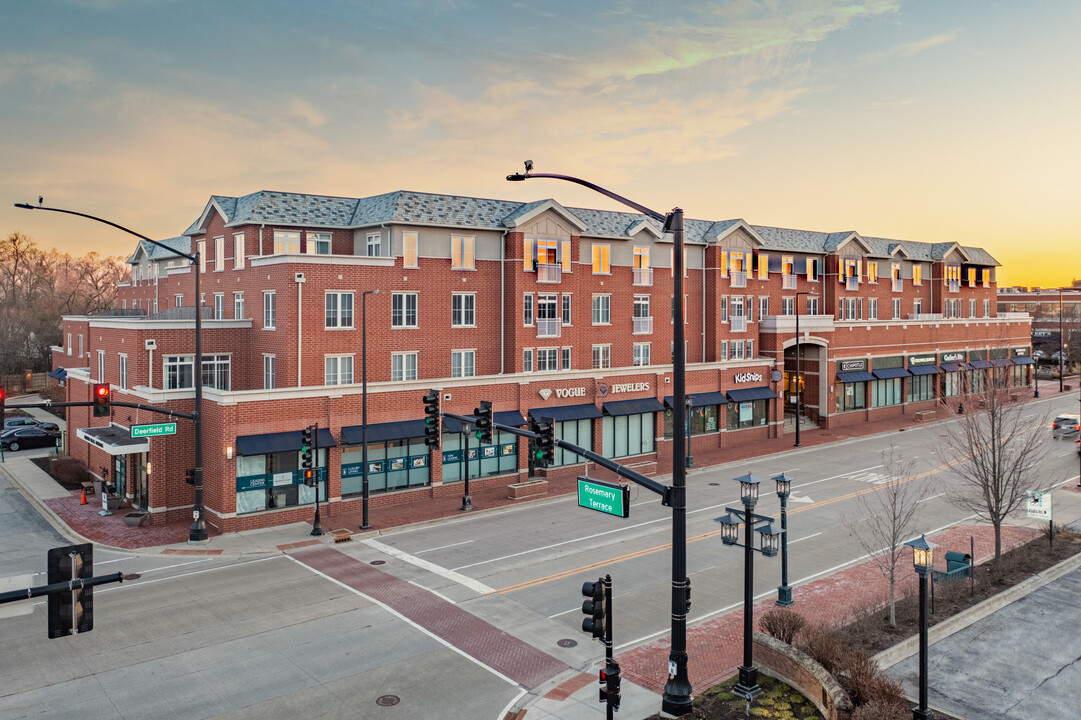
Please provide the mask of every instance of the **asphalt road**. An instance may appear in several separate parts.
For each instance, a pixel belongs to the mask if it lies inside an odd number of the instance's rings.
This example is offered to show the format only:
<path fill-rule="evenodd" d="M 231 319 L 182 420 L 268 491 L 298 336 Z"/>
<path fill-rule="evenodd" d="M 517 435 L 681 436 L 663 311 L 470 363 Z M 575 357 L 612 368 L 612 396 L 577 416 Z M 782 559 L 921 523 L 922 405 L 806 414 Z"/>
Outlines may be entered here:
<path fill-rule="evenodd" d="M 282 555 L 193 557 L 97 551 L 94 562 L 102 572 L 140 573 L 140 579 L 96 590 L 94 632 L 48 641 L 43 603 L 26 601 L 4 607 L 21 607 L 23 614 L 0 618 L 0 719 L 28 717 L 138 718 L 448 717 L 499 718 L 525 689 L 481 662 L 468 657 L 399 612 Z M 378 537 L 339 546 L 344 562 L 381 563 L 379 569 L 485 620 L 573 668 L 588 670 L 601 656 L 601 649 L 580 632 L 581 583 L 611 572 L 615 587 L 616 647 L 625 647 L 666 634 L 669 630 L 671 534 L 668 511 L 650 492 L 635 490 L 630 519 L 618 519 L 576 507 L 575 498 L 564 497 L 385 532 Z M 949 504 L 943 494 L 952 477 L 935 451 L 941 424 L 823 446 L 810 447 L 724 466 L 692 470 L 688 480 L 688 567 L 693 589 L 692 624 L 738 606 L 742 600 L 742 551 L 722 546 L 715 518 L 739 503 L 736 477 L 750 471 L 764 479 L 758 513 L 776 516 L 780 507 L 769 478 L 783 471 L 794 480 L 790 502 L 790 582 L 794 585 L 859 561 L 865 553 L 849 529 L 867 518 L 866 500 L 885 477 L 881 451 L 891 443 L 917 464 L 931 486 L 919 513 L 919 532 L 955 525 L 969 514 Z M 65 542 L 13 489 L 0 484 L 0 579 L 44 571 L 46 548 Z M 1067 444 L 1048 444 L 1041 470 L 1049 485 L 1077 477 L 1077 456 Z M 1051 414 L 1077 406 L 1070 396 L 1026 405 L 1034 432 L 1042 432 Z M 780 577 L 779 560 L 757 557 L 755 595 L 775 594 Z M 1057 493 L 1056 512 L 1081 518 L 1081 495 Z M 386 694 L 400 699 L 392 708 L 376 704 Z M 576 647 L 560 647 L 566 638 L 578 641 Z"/>

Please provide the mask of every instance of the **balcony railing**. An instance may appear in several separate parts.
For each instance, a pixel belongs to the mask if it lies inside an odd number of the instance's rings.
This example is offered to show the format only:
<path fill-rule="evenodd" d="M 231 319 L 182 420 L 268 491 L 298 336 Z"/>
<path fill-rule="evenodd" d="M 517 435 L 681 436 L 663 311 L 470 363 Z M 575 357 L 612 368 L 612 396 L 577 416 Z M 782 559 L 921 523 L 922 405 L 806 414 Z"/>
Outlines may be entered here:
<path fill-rule="evenodd" d="M 561 337 L 561 318 L 539 318 L 536 320 L 537 330 L 537 337 Z"/>
<path fill-rule="evenodd" d="M 792 274 L 782 274 L 782 289 L 787 290 L 792 290 L 796 289 L 797 285 L 797 277 Z"/>
<path fill-rule="evenodd" d="M 851 276 L 846 279 L 845 283 L 845 287 L 847 291 L 855 291 L 859 289 L 859 278 L 855 276 Z"/>
<path fill-rule="evenodd" d="M 903 289 L 903 283 L 902 279 L 896 278 L 891 280 L 892 284 L 892 292 L 901 292 Z"/>
<path fill-rule="evenodd" d="M 653 332 L 653 317 L 633 317 L 633 333 L 638 334 L 649 334 Z"/>
<path fill-rule="evenodd" d="M 633 268 L 633 286 L 653 286 L 653 268 Z"/>
<path fill-rule="evenodd" d="M 730 316 L 730 324 L 731 332 L 745 332 L 747 328 L 747 320 L 746 316 Z"/>
<path fill-rule="evenodd" d="M 732 271 L 730 274 L 730 286 L 734 288 L 745 288 L 747 285 L 747 273 L 742 271 Z"/>
<path fill-rule="evenodd" d="M 919 313 L 915 314 L 910 314 L 908 319 L 920 321 L 935 321 L 944 319 L 944 315 L 941 313 Z"/>
<path fill-rule="evenodd" d="M 948 290 L 951 293 L 959 293 L 960 289 L 960 282 L 956 280 L 951 280 L 947 282 Z"/>
<path fill-rule="evenodd" d="M 557 264 L 537 264 L 537 282 L 542 283 L 561 283 L 561 265 Z"/>

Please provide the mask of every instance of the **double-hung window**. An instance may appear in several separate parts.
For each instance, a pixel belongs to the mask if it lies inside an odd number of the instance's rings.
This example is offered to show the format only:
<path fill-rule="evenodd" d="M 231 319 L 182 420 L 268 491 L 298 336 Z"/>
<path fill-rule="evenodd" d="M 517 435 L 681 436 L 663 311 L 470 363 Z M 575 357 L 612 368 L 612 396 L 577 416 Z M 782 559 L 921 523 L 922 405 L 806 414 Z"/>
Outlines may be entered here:
<path fill-rule="evenodd" d="M 263 291 L 263 325 L 264 329 L 274 329 L 276 320 L 276 298 L 275 291 Z"/>
<path fill-rule="evenodd" d="M 537 348 L 537 371 L 554 371 L 559 369 L 558 364 L 558 358 L 559 348 Z"/>
<path fill-rule="evenodd" d="M 451 235 L 451 256 L 453 269 L 475 269 L 474 248 L 475 238 L 468 236 L 461 236 Z"/>
<path fill-rule="evenodd" d="M 236 291 L 233 293 L 234 297 L 234 319 L 244 319 L 244 291 Z"/>
<path fill-rule="evenodd" d="M 128 355 L 120 353 L 119 356 L 119 387 L 126 390 L 128 386 Z"/>
<path fill-rule="evenodd" d="M 272 354 L 263 354 L 263 389 L 274 389 L 276 380 L 276 356 Z"/>
<path fill-rule="evenodd" d="M 224 293 L 215 293 L 213 297 L 213 319 L 218 320 L 224 319 Z"/>
<path fill-rule="evenodd" d="M 901 299 L 899 298 L 894 298 L 892 301 L 892 318 L 896 320 L 897 319 L 901 319 L 901 310 L 902 312 Z"/>
<path fill-rule="evenodd" d="M 381 233 L 371 233 L 366 235 L 366 244 L 365 249 L 367 257 L 381 257 L 381 252 L 382 238 Z"/>
<path fill-rule="evenodd" d="M 769 296 L 760 296 L 759 301 L 759 317 L 760 321 L 769 315 Z"/>
<path fill-rule="evenodd" d="M 868 298 L 868 319 L 873 320 L 878 320 L 878 298 Z"/>
<path fill-rule="evenodd" d="M 237 233 L 233 235 L 234 250 L 233 261 L 234 265 L 234 269 L 243 269 L 245 264 L 245 235 L 242 233 Z"/>
<path fill-rule="evenodd" d="M 592 348 L 592 365 L 593 369 L 609 369 L 611 366 L 611 345 L 594 345 Z"/>
<path fill-rule="evenodd" d="M 561 370 L 572 370 L 571 353 L 572 349 L 569 347 L 565 347 L 561 349 Z"/>
<path fill-rule="evenodd" d="M 913 285 L 922 285 L 922 264 L 914 264 L 912 268 L 913 276 Z"/>
<path fill-rule="evenodd" d="M 418 233 L 412 232 L 406 232 L 402 234 L 403 242 L 403 267 L 410 268 L 418 267 Z"/>
<path fill-rule="evenodd" d="M 100 382 L 105 382 L 105 350 L 97 350 L 97 380 Z"/>
<path fill-rule="evenodd" d="M 418 326 L 417 317 L 417 293 L 394 293 L 392 296 L 392 327 L 405 328 L 415 328 Z"/>
<path fill-rule="evenodd" d="M 325 297 L 325 329 L 353 329 L 354 292 L 326 292 Z"/>
<path fill-rule="evenodd" d="M 225 270 L 225 238 L 222 236 L 214 238 L 215 248 L 215 271 L 219 272 Z"/>
<path fill-rule="evenodd" d="M 635 333 L 651 333 L 653 329 L 652 326 L 652 318 L 650 312 L 650 295 L 635 295 L 633 303 L 633 320 L 632 331 Z"/>
<path fill-rule="evenodd" d="M 534 323 L 534 296 L 528 293 L 523 295 L 523 326 L 532 326 Z"/>
<path fill-rule="evenodd" d="M 475 294 L 469 293 L 454 293 L 452 296 L 452 326 L 457 327 L 475 327 L 476 323 L 475 318 Z"/>
<path fill-rule="evenodd" d="M 274 254 L 299 254 L 300 250 L 300 231 L 274 231 Z"/>
<path fill-rule="evenodd" d="M 352 355 L 325 355 L 325 385 L 347 385 L 353 383 L 353 361 L 354 359 Z"/>
<path fill-rule="evenodd" d="M 633 343 L 633 366 L 646 366 L 650 365 L 650 343 Z"/>
<path fill-rule="evenodd" d="M 451 360 L 451 374 L 452 378 L 471 377 L 475 376 L 475 350 L 453 350 Z"/>
<path fill-rule="evenodd" d="M 592 270 L 593 274 L 610 274 L 610 246 L 602 244 L 594 244 L 592 247 Z"/>
<path fill-rule="evenodd" d="M 806 315 L 819 315 L 819 297 L 808 297 L 806 301 L 807 305 Z"/>
<path fill-rule="evenodd" d="M 572 303 L 572 295 L 568 293 L 564 293 L 561 297 L 562 309 L 562 326 L 571 326 L 572 312 L 571 313 Z"/>
<path fill-rule="evenodd" d="M 206 245 L 206 239 L 197 240 L 196 246 L 199 259 L 199 273 L 206 273 L 207 262 Z"/>
<path fill-rule="evenodd" d="M 392 353 L 391 358 L 392 362 L 391 375 L 391 380 L 397 382 L 417 380 L 417 352 L 409 352 L 407 353 Z"/>
<path fill-rule="evenodd" d="M 796 314 L 795 311 L 795 297 L 782 297 L 782 315 L 789 316 Z"/>
<path fill-rule="evenodd" d="M 611 295 L 594 295 L 592 299 L 592 324 L 597 325 L 607 325 L 611 323 L 610 307 Z"/>
<path fill-rule="evenodd" d="M 922 314 L 922 298 L 916 298 L 913 302 L 913 311 L 916 316 Z"/>
<path fill-rule="evenodd" d="M 164 371 L 164 390 L 194 389 L 194 364 L 192 355 L 166 355 L 163 359 Z"/>
<path fill-rule="evenodd" d="M 327 255 L 331 254 L 331 233 L 307 233 L 307 240 L 308 245 L 307 250 L 309 254 Z"/>

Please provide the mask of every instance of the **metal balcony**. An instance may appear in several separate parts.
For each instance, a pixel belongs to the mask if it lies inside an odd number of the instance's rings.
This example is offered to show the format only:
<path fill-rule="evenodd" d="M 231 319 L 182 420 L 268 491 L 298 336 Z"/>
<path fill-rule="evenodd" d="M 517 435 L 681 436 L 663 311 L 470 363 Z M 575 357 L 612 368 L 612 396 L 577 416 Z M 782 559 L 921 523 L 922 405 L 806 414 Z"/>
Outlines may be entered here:
<path fill-rule="evenodd" d="M 557 264 L 537 264 L 537 283 L 561 283 L 561 265 Z"/>
<path fill-rule="evenodd" d="M 536 322 L 538 338 L 552 338 L 561 336 L 561 327 L 562 323 L 560 318 L 538 318 Z"/>
<path fill-rule="evenodd" d="M 633 317 L 633 334 L 649 334 L 653 332 L 653 317 Z"/>
<path fill-rule="evenodd" d="M 633 268 L 633 286 L 653 286 L 653 268 Z"/>
<path fill-rule="evenodd" d="M 747 285 L 747 273 L 740 271 L 732 271 L 730 274 L 730 286 L 734 288 L 745 288 Z"/>
<path fill-rule="evenodd" d="M 797 286 L 797 277 L 792 274 L 783 274 L 782 277 L 782 289 L 787 290 L 795 290 Z"/>
<path fill-rule="evenodd" d="M 959 293 L 960 289 L 960 282 L 956 280 L 951 280 L 947 282 L 948 290 L 951 293 Z"/>
<path fill-rule="evenodd" d="M 846 279 L 845 286 L 846 291 L 857 291 L 859 288 L 859 278 L 855 276 L 851 276 Z"/>
<path fill-rule="evenodd" d="M 896 278 L 891 280 L 892 284 L 892 292 L 901 292 L 903 289 L 903 283 L 902 279 Z"/>
<path fill-rule="evenodd" d="M 730 316 L 730 328 L 731 332 L 745 332 L 747 328 L 747 320 L 746 316 Z"/>

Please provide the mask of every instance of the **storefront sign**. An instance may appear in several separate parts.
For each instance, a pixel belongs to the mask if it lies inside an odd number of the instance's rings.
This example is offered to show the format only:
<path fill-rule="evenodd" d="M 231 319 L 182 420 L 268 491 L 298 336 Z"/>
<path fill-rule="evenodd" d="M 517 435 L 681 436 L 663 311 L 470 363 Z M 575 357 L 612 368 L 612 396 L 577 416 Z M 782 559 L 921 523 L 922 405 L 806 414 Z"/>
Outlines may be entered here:
<path fill-rule="evenodd" d="M 953 352 L 949 353 L 942 353 L 942 362 L 963 362 L 965 358 L 965 354 L 962 352 Z"/>
<path fill-rule="evenodd" d="M 916 367 L 936 364 L 936 355 L 932 354 L 928 355 L 908 356 L 908 367 Z"/>
<path fill-rule="evenodd" d="M 264 490 L 266 487 L 266 475 L 262 474 L 258 475 L 237 477 L 237 491 L 240 492 L 251 490 Z"/>
<path fill-rule="evenodd" d="M 740 402 L 738 408 L 738 417 L 740 423 L 749 422 L 753 422 L 753 402 Z"/>
<path fill-rule="evenodd" d="M 751 372 L 739 373 L 734 376 L 734 380 L 736 383 L 757 382 L 761 382 L 763 378 L 762 374 Z"/>
<path fill-rule="evenodd" d="M 866 371 L 867 367 L 867 359 L 862 359 L 860 360 L 847 360 L 838 362 L 838 371 L 841 372 Z"/>
<path fill-rule="evenodd" d="M 611 387 L 611 394 L 621 393 L 647 391 L 649 390 L 649 382 L 643 382 L 640 383 L 613 384 Z"/>
<path fill-rule="evenodd" d="M 272 485 L 275 486 L 291 485 L 294 481 L 294 475 L 293 471 L 287 471 L 285 472 L 274 473 L 271 475 Z"/>
<path fill-rule="evenodd" d="M 586 477 L 578 476 L 578 506 L 618 517 L 625 518 L 629 517 L 629 486 L 625 486 L 619 483 L 607 482 Z"/>
<path fill-rule="evenodd" d="M 1021 347 L 1019 348 L 1013 348 L 1011 353 L 1013 357 L 1028 357 L 1030 348 L 1025 347 Z"/>
<path fill-rule="evenodd" d="M 1033 491 L 1029 491 L 1026 503 L 1026 514 L 1028 518 L 1047 520 L 1052 520 L 1052 496 L 1050 492 Z"/>
<path fill-rule="evenodd" d="M 586 397 L 586 389 L 583 387 L 578 387 L 576 388 L 558 388 L 554 390 L 554 393 L 557 398 L 561 398 Z"/>

